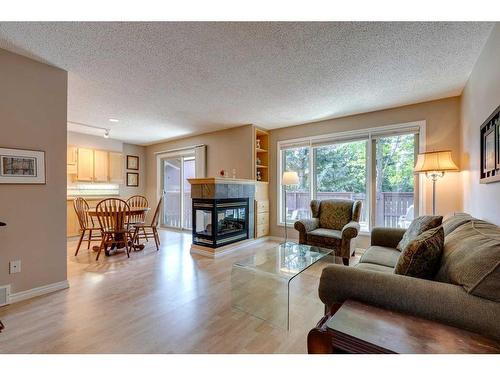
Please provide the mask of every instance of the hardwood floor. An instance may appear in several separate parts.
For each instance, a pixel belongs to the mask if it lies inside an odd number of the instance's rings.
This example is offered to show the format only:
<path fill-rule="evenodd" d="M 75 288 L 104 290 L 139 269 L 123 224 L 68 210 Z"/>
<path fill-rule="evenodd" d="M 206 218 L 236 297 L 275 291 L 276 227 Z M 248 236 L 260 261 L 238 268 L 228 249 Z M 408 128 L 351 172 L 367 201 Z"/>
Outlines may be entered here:
<path fill-rule="evenodd" d="M 161 248 L 157 253 L 152 239 L 148 242 L 144 251 L 131 253 L 130 260 L 124 254 L 95 261 L 95 254 L 83 247 L 77 257 L 73 256 L 77 244 L 76 240 L 68 240 L 68 277 L 71 288 L 0 308 L 0 318 L 7 328 L 0 334 L 0 353 L 306 353 L 306 334 L 323 315 L 323 306 L 317 295 L 319 276 L 326 263 L 320 263 L 310 268 L 292 282 L 291 305 L 292 315 L 290 332 L 276 327 L 231 306 L 231 266 L 238 259 L 251 255 L 256 249 L 250 247 L 214 260 L 190 253 L 190 234 L 160 230 Z M 272 243 L 267 242 L 256 246 L 264 248 Z"/>

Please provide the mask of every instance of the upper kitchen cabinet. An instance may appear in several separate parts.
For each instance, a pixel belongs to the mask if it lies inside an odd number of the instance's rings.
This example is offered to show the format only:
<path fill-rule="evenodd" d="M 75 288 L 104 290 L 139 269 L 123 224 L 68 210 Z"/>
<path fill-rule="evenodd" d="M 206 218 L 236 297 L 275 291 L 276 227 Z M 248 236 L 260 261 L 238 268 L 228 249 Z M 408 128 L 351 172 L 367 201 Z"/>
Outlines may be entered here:
<path fill-rule="evenodd" d="M 67 173 L 72 175 L 76 175 L 77 173 L 77 161 L 78 159 L 77 154 L 78 150 L 77 147 L 73 146 L 68 146 L 67 151 Z"/>
<path fill-rule="evenodd" d="M 77 181 L 92 182 L 102 182 L 123 183 L 123 171 L 124 165 L 122 153 L 116 152 L 83 148 L 72 146 L 68 146 L 67 155 L 67 174 L 74 175 L 73 180 Z"/>
<path fill-rule="evenodd" d="M 118 183 L 123 183 L 123 154 L 116 152 L 109 152 L 109 182 Z"/>
<path fill-rule="evenodd" d="M 94 150 L 94 177 L 93 182 L 108 182 L 108 152 L 100 150 Z"/>
<path fill-rule="evenodd" d="M 86 148 L 78 148 L 77 157 L 78 155 L 77 166 L 77 181 L 94 181 L 94 150 Z"/>

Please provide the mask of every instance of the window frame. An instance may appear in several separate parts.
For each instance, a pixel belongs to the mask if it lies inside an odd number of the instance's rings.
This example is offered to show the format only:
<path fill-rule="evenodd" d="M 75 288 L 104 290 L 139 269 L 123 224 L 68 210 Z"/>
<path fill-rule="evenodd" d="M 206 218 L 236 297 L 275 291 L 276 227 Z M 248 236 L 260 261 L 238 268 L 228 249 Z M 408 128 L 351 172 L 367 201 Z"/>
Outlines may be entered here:
<path fill-rule="evenodd" d="M 426 129 L 426 120 L 418 121 L 367 128 L 351 131 L 340 132 L 295 139 L 277 141 L 277 193 L 278 200 L 276 209 L 278 226 L 284 226 L 283 216 L 284 212 L 282 179 L 284 163 L 283 150 L 291 148 L 308 147 L 309 151 L 310 185 L 309 189 L 310 199 L 316 199 L 316 168 L 314 160 L 316 153 L 315 149 L 323 145 L 360 140 L 367 140 L 366 161 L 366 202 L 368 209 L 368 232 L 360 231 L 364 235 L 369 234 L 373 228 L 375 223 L 376 202 L 374 198 L 376 194 L 376 175 L 375 171 L 376 165 L 376 139 L 384 136 L 399 135 L 412 133 L 416 135 L 415 140 L 415 159 L 417 154 L 425 151 Z M 417 215 L 425 212 L 426 202 L 426 195 L 423 174 L 416 175 L 414 190 L 414 205 L 417 210 Z"/>

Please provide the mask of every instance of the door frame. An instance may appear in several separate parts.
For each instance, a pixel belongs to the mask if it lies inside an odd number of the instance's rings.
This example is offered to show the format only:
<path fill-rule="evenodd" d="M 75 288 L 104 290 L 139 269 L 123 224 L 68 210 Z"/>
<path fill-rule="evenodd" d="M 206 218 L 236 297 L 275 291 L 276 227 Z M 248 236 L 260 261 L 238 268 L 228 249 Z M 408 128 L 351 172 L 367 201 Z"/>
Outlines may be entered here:
<path fill-rule="evenodd" d="M 192 158 L 196 161 L 195 153 L 194 149 L 190 149 L 186 150 L 171 152 L 160 153 L 156 155 L 157 163 L 157 199 L 158 201 L 164 192 L 164 173 L 163 162 L 168 159 L 181 158 L 180 175 L 180 227 L 171 226 L 164 223 L 164 213 L 165 201 L 164 201 L 160 219 L 160 227 L 181 231 L 191 231 L 191 229 L 185 228 L 183 227 L 184 211 L 184 197 L 183 193 L 184 189 L 184 158 Z"/>

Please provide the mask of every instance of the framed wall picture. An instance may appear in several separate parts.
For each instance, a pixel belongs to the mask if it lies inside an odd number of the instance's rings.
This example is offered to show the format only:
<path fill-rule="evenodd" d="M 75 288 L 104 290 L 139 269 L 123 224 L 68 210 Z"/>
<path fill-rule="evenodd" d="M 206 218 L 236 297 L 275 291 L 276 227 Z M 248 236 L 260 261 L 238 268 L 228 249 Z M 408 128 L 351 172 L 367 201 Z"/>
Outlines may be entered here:
<path fill-rule="evenodd" d="M 500 169 L 500 115 L 496 120 L 495 124 L 497 141 L 496 143 L 497 151 L 497 163 L 496 168 L 499 169 Z"/>
<path fill-rule="evenodd" d="M 498 106 L 496 110 L 492 113 L 480 127 L 480 150 L 481 154 L 480 163 L 480 183 L 485 183 L 500 182 L 500 106 Z"/>
<path fill-rule="evenodd" d="M 491 127 L 488 131 L 485 132 L 484 137 L 484 168 L 483 172 L 486 173 L 491 171 L 496 168 L 496 161 L 495 132 L 495 128 Z"/>
<path fill-rule="evenodd" d="M 139 173 L 127 172 L 127 186 L 132 187 L 138 187 L 139 185 Z"/>
<path fill-rule="evenodd" d="M 139 156 L 127 155 L 126 163 L 127 169 L 132 170 L 139 170 Z"/>
<path fill-rule="evenodd" d="M 7 148 L 0 148 L 0 184 L 46 184 L 45 169 L 45 151 L 28 150 Z"/>

